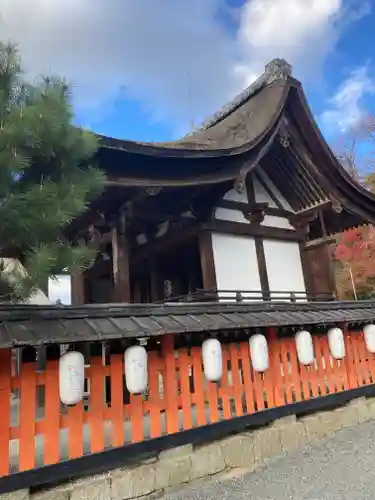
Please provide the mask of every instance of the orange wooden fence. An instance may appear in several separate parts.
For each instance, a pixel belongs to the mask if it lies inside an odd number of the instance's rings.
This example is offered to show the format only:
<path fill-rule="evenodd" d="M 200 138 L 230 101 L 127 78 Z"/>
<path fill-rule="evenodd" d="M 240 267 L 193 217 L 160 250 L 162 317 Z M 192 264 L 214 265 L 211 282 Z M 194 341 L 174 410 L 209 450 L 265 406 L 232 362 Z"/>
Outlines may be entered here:
<path fill-rule="evenodd" d="M 330 356 L 326 335 L 313 336 L 316 362 L 307 368 L 298 363 L 294 338 L 278 339 L 271 328 L 268 332 L 270 355 L 270 369 L 262 375 L 252 369 L 248 341 L 223 344 L 224 375 L 220 383 L 208 383 L 204 378 L 200 346 L 175 350 L 173 335 L 161 337 L 161 351 L 149 351 L 149 388 L 147 394 L 132 396 L 124 394 L 124 363 L 122 354 L 112 354 L 107 362 L 100 356 L 91 357 L 86 373 L 90 393 L 83 402 L 74 407 L 66 408 L 60 404 L 58 386 L 58 360 L 47 361 L 44 371 L 39 371 L 35 363 L 22 363 L 19 373 L 12 367 L 10 350 L 0 350 L 0 407 L 1 411 L 0 440 L 0 477 L 18 471 L 23 471 L 96 452 L 109 448 L 157 437 L 282 405 L 359 387 L 375 381 L 375 357 L 367 352 L 362 333 L 345 333 L 346 357 L 339 362 Z"/>

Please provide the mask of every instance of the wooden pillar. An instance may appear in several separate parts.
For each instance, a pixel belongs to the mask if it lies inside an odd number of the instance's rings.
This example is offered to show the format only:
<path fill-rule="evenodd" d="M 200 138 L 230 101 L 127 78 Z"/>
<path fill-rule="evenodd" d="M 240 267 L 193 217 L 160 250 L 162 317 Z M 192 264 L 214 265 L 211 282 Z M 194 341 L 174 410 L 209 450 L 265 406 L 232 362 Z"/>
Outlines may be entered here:
<path fill-rule="evenodd" d="M 271 300 L 270 291 L 269 280 L 265 255 L 264 244 L 263 237 L 255 236 L 254 239 L 259 275 L 260 279 L 262 299 L 265 300 Z M 247 195 L 249 207 L 255 207 L 257 203 L 254 184 L 255 173 L 250 172 L 246 178 L 246 183 Z M 258 182 L 260 182 L 271 198 L 274 199 L 274 198 L 269 189 L 265 184 L 260 177 L 257 177 Z M 260 224 L 263 219 L 260 219 L 258 224 Z M 277 206 L 279 206 L 279 202 L 277 201 Z M 253 224 L 257 224 L 254 220 Z"/>
<path fill-rule="evenodd" d="M 307 293 L 314 296 L 321 294 L 336 294 L 336 287 L 331 253 L 329 244 L 324 242 L 315 246 L 301 247 L 301 257 L 305 279 Z"/>
<path fill-rule="evenodd" d="M 309 294 L 314 293 L 314 285 L 312 279 L 311 273 L 309 267 L 309 262 L 306 251 L 305 246 L 305 244 L 302 240 L 299 244 L 301 262 L 304 281 L 307 297 L 309 297 Z"/>
<path fill-rule="evenodd" d="M 85 285 L 84 272 L 76 272 L 72 273 L 71 278 L 71 305 L 77 306 L 85 304 Z"/>
<path fill-rule="evenodd" d="M 112 229 L 112 244 L 113 266 L 113 286 L 114 284 L 113 298 L 114 302 L 121 303 L 130 303 L 130 283 L 129 264 L 128 243 L 126 237 L 124 223 L 121 227 Z"/>
<path fill-rule="evenodd" d="M 134 282 L 133 297 L 133 302 L 136 303 L 141 303 L 141 298 L 142 294 L 141 289 L 141 285 L 139 281 L 139 276 L 138 279 Z"/>
<path fill-rule="evenodd" d="M 204 230 L 199 232 L 198 236 L 198 240 L 201 268 L 202 274 L 203 290 L 217 290 L 216 273 L 215 268 L 213 251 L 212 234 L 210 231 Z"/>
<path fill-rule="evenodd" d="M 330 292 L 336 295 L 336 285 L 335 274 L 333 266 L 333 257 L 332 253 L 331 248 L 328 242 L 326 241 L 324 246 L 325 256 L 327 264 L 328 270 L 328 280 Z M 321 209 L 319 212 L 319 216 L 323 237 L 323 238 L 328 240 L 328 236 L 324 219 L 323 212 Z"/>
<path fill-rule="evenodd" d="M 269 281 L 266 262 L 265 253 L 264 249 L 263 238 L 257 236 L 254 238 L 258 267 L 261 287 L 262 295 L 262 300 L 270 300 L 270 292 Z"/>
<path fill-rule="evenodd" d="M 154 258 L 150 258 L 149 262 L 150 282 L 150 293 L 152 302 L 156 302 L 164 298 L 161 292 L 161 282 L 160 275 L 157 263 Z"/>

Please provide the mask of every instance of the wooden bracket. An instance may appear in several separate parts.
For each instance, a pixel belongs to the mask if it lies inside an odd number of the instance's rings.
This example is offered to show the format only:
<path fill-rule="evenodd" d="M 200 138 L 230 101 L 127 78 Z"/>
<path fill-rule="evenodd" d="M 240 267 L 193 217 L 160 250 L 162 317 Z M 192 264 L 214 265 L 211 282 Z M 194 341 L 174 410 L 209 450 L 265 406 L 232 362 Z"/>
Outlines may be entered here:
<path fill-rule="evenodd" d="M 288 217 L 288 219 L 290 223 L 294 228 L 299 229 L 305 229 L 308 231 L 309 227 L 309 223 L 310 224 L 318 218 L 318 212 L 316 211 L 310 211 L 312 212 L 308 212 L 301 214 L 293 214 Z"/>
<path fill-rule="evenodd" d="M 269 204 L 266 202 L 262 203 L 257 203 L 250 205 L 249 204 L 248 210 L 242 212 L 246 220 L 253 224 L 259 224 L 264 221 L 265 215 L 265 211 L 268 207 Z"/>

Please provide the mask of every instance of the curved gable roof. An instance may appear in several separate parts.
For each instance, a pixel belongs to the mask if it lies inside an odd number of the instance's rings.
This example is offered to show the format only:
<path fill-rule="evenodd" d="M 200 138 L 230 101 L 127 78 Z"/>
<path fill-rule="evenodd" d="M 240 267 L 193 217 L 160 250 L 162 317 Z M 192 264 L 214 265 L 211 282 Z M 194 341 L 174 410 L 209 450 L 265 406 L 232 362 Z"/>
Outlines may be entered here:
<path fill-rule="evenodd" d="M 305 158 L 314 163 L 314 167 L 319 171 L 326 181 L 333 196 L 338 201 L 350 212 L 357 214 L 367 220 L 375 223 L 375 195 L 366 189 L 353 179 L 339 161 L 326 141 L 318 126 L 309 106 L 304 92 L 301 83 L 294 79 L 294 87 L 299 99 L 293 100 L 294 106 L 294 115 L 299 125 L 299 133 L 305 140 Z M 301 152 L 303 149 L 302 142 L 300 144 Z"/>
<path fill-rule="evenodd" d="M 171 178 L 167 181 L 158 178 L 158 172 L 152 173 L 145 178 L 124 176 L 123 181 L 129 185 L 192 185 L 216 183 L 235 178 L 255 167 L 269 150 L 280 127 L 288 123 L 289 116 L 293 116 L 300 157 L 306 159 L 306 165 L 324 190 L 340 203 L 348 211 L 363 219 L 375 222 L 375 197 L 352 179 L 336 158 L 323 137 L 308 105 L 301 83 L 291 76 L 291 66 L 283 60 L 277 58 L 267 65 L 265 71 L 256 81 L 210 118 L 203 125 L 179 140 L 162 143 L 145 143 L 101 137 L 103 149 L 113 149 L 146 157 L 163 158 L 181 158 L 194 160 L 226 157 L 245 154 L 243 162 L 243 172 L 229 167 L 217 173 L 214 168 L 199 172 L 186 165 L 185 180 Z"/>
<path fill-rule="evenodd" d="M 242 153 L 256 146 L 270 131 L 276 123 L 281 113 L 289 92 L 289 78 L 291 74 L 291 67 L 285 61 L 277 59 L 268 64 L 264 73 L 252 84 L 216 113 L 200 127 L 179 140 L 161 143 L 148 143 L 123 140 L 100 136 L 103 148 L 112 148 L 139 154 L 163 157 L 217 157 Z"/>

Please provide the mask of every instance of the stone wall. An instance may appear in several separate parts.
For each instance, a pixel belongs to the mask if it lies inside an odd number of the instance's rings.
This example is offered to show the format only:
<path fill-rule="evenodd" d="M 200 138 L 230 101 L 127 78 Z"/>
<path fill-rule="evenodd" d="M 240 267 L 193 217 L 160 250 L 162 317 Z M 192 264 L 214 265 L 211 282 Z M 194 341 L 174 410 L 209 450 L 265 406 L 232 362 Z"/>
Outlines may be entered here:
<path fill-rule="evenodd" d="M 322 439 L 344 427 L 354 426 L 371 419 L 375 419 L 375 399 L 361 398 L 330 412 L 321 412 L 298 419 L 294 416 L 285 417 L 263 428 L 234 435 L 215 442 L 194 448 L 190 444 L 165 451 L 134 466 L 111 471 L 107 473 L 58 486 L 52 489 L 31 493 L 27 490 L 22 490 L 12 493 L 0 495 L 0 500 L 106 500 L 153 499 L 185 483 L 207 479 L 213 476 L 225 478 L 229 476 L 253 471 L 280 455 L 303 449 L 308 443 Z"/>

